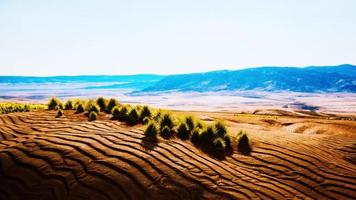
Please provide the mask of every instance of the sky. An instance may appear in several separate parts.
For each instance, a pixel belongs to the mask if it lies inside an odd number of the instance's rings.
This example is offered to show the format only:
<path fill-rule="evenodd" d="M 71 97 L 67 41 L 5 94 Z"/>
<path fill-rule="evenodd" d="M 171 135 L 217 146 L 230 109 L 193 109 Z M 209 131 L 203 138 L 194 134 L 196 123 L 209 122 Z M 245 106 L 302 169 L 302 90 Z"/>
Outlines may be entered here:
<path fill-rule="evenodd" d="M 130 74 L 152 73 L 157 74 L 172 74 L 209 71 L 223 69 L 236 69 L 263 66 L 294 66 L 356 64 L 356 0 L 248 0 L 129 0 L 0 0 L 0 75 L 29 75 L 38 76 L 61 75 Z"/>

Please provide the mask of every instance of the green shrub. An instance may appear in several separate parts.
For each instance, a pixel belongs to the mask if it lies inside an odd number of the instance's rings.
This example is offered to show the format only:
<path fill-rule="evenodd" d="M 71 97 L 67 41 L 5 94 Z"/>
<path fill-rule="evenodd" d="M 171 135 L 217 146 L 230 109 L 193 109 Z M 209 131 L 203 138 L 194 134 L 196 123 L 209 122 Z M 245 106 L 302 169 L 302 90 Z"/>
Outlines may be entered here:
<path fill-rule="evenodd" d="M 27 112 L 37 110 L 41 110 L 48 109 L 48 106 L 43 104 L 32 104 L 14 103 L 0 103 L 0 114 L 4 114 L 16 112 Z"/>
<path fill-rule="evenodd" d="M 225 141 L 221 138 L 216 138 L 213 143 L 216 150 L 221 152 L 225 151 L 226 147 Z"/>
<path fill-rule="evenodd" d="M 65 110 L 70 110 L 74 109 L 74 105 L 72 100 L 70 99 L 68 100 L 67 100 L 64 106 Z"/>
<path fill-rule="evenodd" d="M 178 126 L 177 137 L 179 137 L 181 139 L 185 140 L 189 138 L 190 136 L 190 130 L 187 129 L 189 129 L 187 124 L 185 122 L 181 122 L 183 123 L 180 123 L 179 128 Z"/>
<path fill-rule="evenodd" d="M 139 117 L 137 112 L 135 108 L 131 109 L 131 110 L 128 115 L 128 124 L 132 125 L 136 125 L 139 121 Z"/>
<path fill-rule="evenodd" d="M 120 110 L 119 106 L 115 106 L 112 110 L 111 115 L 112 113 L 112 119 L 118 120 L 120 116 Z"/>
<path fill-rule="evenodd" d="M 212 143 L 215 138 L 214 139 L 215 135 L 215 131 L 213 126 L 210 125 L 206 127 L 205 130 L 204 129 L 200 135 L 200 139 L 199 137 L 200 142 L 204 145 L 208 145 L 212 144 Z"/>
<path fill-rule="evenodd" d="M 154 121 L 159 122 L 161 121 L 161 117 L 163 116 L 163 111 L 159 109 L 159 110 L 156 111 L 154 116 L 153 119 Z"/>
<path fill-rule="evenodd" d="M 96 101 L 97 105 L 101 108 L 100 109 L 101 112 L 105 112 L 107 109 L 107 99 L 106 99 L 103 97 L 99 97 Z"/>
<path fill-rule="evenodd" d="M 239 135 L 238 133 L 237 142 L 237 149 L 243 154 L 250 154 L 251 150 L 251 146 L 250 145 L 248 136 L 246 132 L 240 131 Z"/>
<path fill-rule="evenodd" d="M 171 113 L 165 113 L 162 117 L 160 124 L 161 129 L 166 126 L 170 129 L 172 129 L 174 126 L 174 120 Z"/>
<path fill-rule="evenodd" d="M 193 131 L 196 125 L 196 121 L 194 117 L 192 116 L 187 116 L 185 119 L 186 124 L 188 128 L 188 130 L 192 131 L 192 129 Z"/>
<path fill-rule="evenodd" d="M 118 111 L 120 111 L 118 116 L 118 120 L 123 121 L 127 121 L 128 119 L 128 110 L 126 106 L 121 106 L 120 110 Z"/>
<path fill-rule="evenodd" d="M 155 138 L 157 137 L 158 132 L 156 124 L 151 122 L 147 127 L 144 133 L 144 134 L 146 137 Z"/>
<path fill-rule="evenodd" d="M 198 144 L 200 140 L 201 129 L 197 128 L 192 131 L 191 142 L 194 144 Z"/>
<path fill-rule="evenodd" d="M 226 134 L 223 138 L 225 142 L 227 148 L 232 148 L 231 143 L 231 136 L 228 134 Z"/>
<path fill-rule="evenodd" d="M 92 103 L 94 104 L 89 105 L 88 111 L 89 113 L 94 112 L 99 113 L 100 109 L 101 108 L 97 105 L 95 104 L 97 103 Z"/>
<path fill-rule="evenodd" d="M 63 112 L 62 109 L 58 109 L 56 117 L 58 118 L 62 116 L 63 116 Z"/>
<path fill-rule="evenodd" d="M 89 114 L 89 121 L 95 121 L 97 118 L 97 112 L 93 111 L 92 110 Z"/>
<path fill-rule="evenodd" d="M 227 130 L 226 125 L 221 121 L 217 121 L 219 122 L 216 122 L 214 126 L 215 126 L 215 132 L 216 130 L 215 134 L 219 137 L 223 137 L 227 134 Z"/>
<path fill-rule="evenodd" d="M 89 110 L 92 105 L 96 105 L 96 101 L 93 99 L 88 99 L 90 100 L 86 101 L 85 106 L 85 110 L 88 111 L 89 111 Z"/>
<path fill-rule="evenodd" d="M 49 101 L 47 105 L 48 105 L 48 109 L 51 110 L 52 110 L 56 109 L 57 105 L 59 108 L 63 108 L 63 104 L 62 103 L 58 98 L 54 97 L 52 97 Z"/>
<path fill-rule="evenodd" d="M 142 109 L 141 113 L 140 114 L 140 121 L 143 122 L 143 119 L 147 117 L 148 118 L 150 118 L 152 114 L 152 113 L 149 107 L 148 106 L 144 106 Z"/>
<path fill-rule="evenodd" d="M 80 102 L 77 106 L 76 111 L 76 113 L 83 113 L 85 111 L 84 108 L 83 104 L 81 103 Z"/>
<path fill-rule="evenodd" d="M 150 122 L 150 118 L 149 117 L 145 117 L 144 119 L 143 117 L 142 123 L 144 124 L 148 124 Z"/>
<path fill-rule="evenodd" d="M 111 98 L 108 103 L 107 106 L 106 111 L 107 113 L 111 113 L 112 109 L 116 106 L 119 106 L 119 104 L 118 100 L 117 100 L 113 98 Z"/>
<path fill-rule="evenodd" d="M 171 128 L 168 127 L 170 126 L 165 126 L 161 127 L 160 135 L 163 137 L 167 138 L 172 136 L 172 132 Z"/>
<path fill-rule="evenodd" d="M 59 105 L 57 105 L 54 110 L 62 110 L 63 108 L 63 106 Z"/>

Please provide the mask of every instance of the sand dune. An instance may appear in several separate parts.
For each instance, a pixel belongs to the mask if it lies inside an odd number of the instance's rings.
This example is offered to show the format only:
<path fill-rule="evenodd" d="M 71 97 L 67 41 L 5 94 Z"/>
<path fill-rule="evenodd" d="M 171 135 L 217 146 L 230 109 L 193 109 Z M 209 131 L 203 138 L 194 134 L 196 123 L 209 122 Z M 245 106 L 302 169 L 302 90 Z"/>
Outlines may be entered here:
<path fill-rule="evenodd" d="M 154 143 L 144 137 L 141 126 L 129 127 L 116 121 L 109 120 L 107 116 L 101 115 L 97 121 L 88 122 L 86 117 L 66 111 L 64 117 L 55 118 L 56 113 L 49 111 L 7 114 L 0 117 L 0 199 L 354 199 L 356 195 L 356 122 L 318 118 L 301 118 L 289 116 L 239 116 L 229 113 L 214 113 L 204 112 L 194 113 L 204 119 L 222 118 L 228 121 L 232 134 L 241 129 L 248 130 L 254 148 L 250 156 L 242 155 L 235 150 L 232 155 L 223 160 L 218 160 L 200 151 L 189 142 L 177 139 L 163 140 Z"/>

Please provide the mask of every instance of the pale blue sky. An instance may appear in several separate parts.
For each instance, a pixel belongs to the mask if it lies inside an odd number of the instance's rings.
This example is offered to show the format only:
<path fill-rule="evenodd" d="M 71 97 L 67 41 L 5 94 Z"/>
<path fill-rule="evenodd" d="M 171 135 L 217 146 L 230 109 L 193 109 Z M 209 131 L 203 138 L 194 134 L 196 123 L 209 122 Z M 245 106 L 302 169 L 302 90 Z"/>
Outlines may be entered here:
<path fill-rule="evenodd" d="M 330 65 L 346 63 L 356 64 L 356 0 L 350 0 L 174 0 L 95 0 L 0 0 L 0 75 L 66 75 L 89 74 L 121 74 L 152 73 L 165 74 L 195 72 L 222 69 L 237 69 L 243 67 L 268 66 L 287 66 Z"/>

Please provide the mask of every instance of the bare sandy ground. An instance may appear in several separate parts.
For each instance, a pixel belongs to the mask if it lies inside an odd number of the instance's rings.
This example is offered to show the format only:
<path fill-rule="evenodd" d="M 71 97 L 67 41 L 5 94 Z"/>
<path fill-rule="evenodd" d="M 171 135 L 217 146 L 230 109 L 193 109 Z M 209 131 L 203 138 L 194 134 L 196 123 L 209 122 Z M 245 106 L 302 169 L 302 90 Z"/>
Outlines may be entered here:
<path fill-rule="evenodd" d="M 133 91 L 127 90 L 87 90 L 55 88 L 40 90 L 42 89 L 33 90 L 31 86 L 28 90 L 7 90 L 5 94 L 0 94 L 0 101 L 12 101 L 27 102 L 46 103 L 51 96 L 56 96 L 62 99 L 75 98 L 96 98 L 101 96 L 118 98 L 122 103 L 141 104 L 146 104 L 157 107 L 177 110 L 216 111 L 252 112 L 258 109 L 262 110 L 271 109 L 282 109 L 291 111 L 297 109 L 313 110 L 320 112 L 340 114 L 356 114 L 356 93 L 313 93 L 279 92 L 249 91 L 208 92 L 204 93 L 185 92 L 183 93 L 178 92 L 162 93 L 130 93 Z"/>
<path fill-rule="evenodd" d="M 207 122 L 217 119 L 225 119 L 233 136 L 240 130 L 247 130 L 252 146 L 252 153 L 248 155 L 239 154 L 234 143 L 234 153 L 221 161 L 202 152 L 188 141 L 183 141 L 177 138 L 166 140 L 160 138 L 157 144 L 144 138 L 141 126 L 129 127 L 102 114 L 97 121 L 88 122 L 86 116 L 74 114 L 70 111 L 65 111 L 64 117 L 55 118 L 56 112 L 46 111 L 0 115 L 0 199 L 354 199 L 356 195 L 356 121 L 338 120 L 332 116 L 319 115 L 312 112 L 302 113 L 285 113 L 285 111 L 271 110 L 265 115 L 237 114 L 233 112 L 191 112 Z"/>

